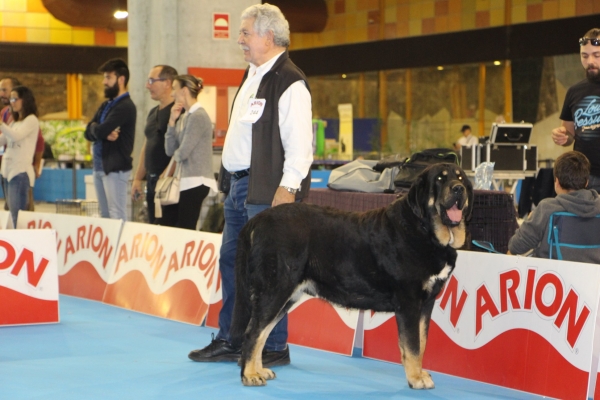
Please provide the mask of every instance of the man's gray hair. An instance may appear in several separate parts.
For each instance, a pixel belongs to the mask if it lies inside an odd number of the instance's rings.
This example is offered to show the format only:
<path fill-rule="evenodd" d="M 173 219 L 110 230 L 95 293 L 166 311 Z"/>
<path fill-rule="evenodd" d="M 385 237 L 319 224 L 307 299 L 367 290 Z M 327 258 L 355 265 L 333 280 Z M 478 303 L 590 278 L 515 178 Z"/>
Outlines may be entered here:
<path fill-rule="evenodd" d="M 281 47 L 288 47 L 290 43 L 290 35 L 289 24 L 280 9 L 276 6 L 266 3 L 262 4 L 257 4 L 249 7 L 242 12 L 241 19 L 255 19 L 253 26 L 258 35 L 262 37 L 270 31 L 272 31 L 274 35 L 274 44 Z"/>

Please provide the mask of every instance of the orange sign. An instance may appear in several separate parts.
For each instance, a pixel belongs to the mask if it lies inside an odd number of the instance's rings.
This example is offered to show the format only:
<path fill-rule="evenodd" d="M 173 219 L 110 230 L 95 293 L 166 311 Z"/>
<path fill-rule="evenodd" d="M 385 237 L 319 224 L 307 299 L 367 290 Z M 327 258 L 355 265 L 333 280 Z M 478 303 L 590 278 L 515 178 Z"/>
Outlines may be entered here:
<path fill-rule="evenodd" d="M 213 39 L 229 39 L 230 37 L 229 29 L 230 25 L 230 20 L 229 13 L 213 13 L 213 18 L 212 22 L 213 28 Z"/>

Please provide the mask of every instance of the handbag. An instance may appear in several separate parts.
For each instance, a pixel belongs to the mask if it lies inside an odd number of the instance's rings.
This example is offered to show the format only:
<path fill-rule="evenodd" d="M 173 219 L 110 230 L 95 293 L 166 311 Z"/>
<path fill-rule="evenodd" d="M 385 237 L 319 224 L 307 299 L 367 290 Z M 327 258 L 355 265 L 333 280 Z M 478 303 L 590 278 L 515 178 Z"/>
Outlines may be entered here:
<path fill-rule="evenodd" d="M 394 186 L 393 179 L 395 176 L 398 168 L 388 168 L 381 171 L 377 171 L 373 169 L 378 161 L 364 160 L 355 160 L 333 170 L 332 169 L 328 182 L 329 189 L 373 193 L 394 192 Z"/>
<path fill-rule="evenodd" d="M 181 163 L 177 163 L 175 170 L 172 176 L 167 176 L 172 167 L 172 164 L 176 161 L 172 158 L 166 170 L 167 172 L 164 177 L 159 178 L 156 185 L 154 201 L 155 205 L 155 218 L 162 218 L 162 206 L 176 204 L 179 202 L 180 192 L 181 168 Z"/>

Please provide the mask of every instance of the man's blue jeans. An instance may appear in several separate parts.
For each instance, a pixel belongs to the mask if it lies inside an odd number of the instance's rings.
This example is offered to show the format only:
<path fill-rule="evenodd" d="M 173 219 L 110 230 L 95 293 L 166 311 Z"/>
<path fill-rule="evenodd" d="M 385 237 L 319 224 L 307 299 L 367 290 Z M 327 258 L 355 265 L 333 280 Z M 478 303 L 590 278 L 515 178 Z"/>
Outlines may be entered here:
<path fill-rule="evenodd" d="M 122 219 L 127 222 L 127 203 L 128 181 L 132 170 L 126 171 L 112 172 L 107 175 L 102 171 L 93 171 L 94 180 L 94 184 L 102 218 Z"/>
<path fill-rule="evenodd" d="M 7 183 L 7 197 L 9 208 L 14 225 L 16 228 L 17 218 L 19 210 L 27 210 L 28 200 L 28 196 L 30 185 L 28 174 L 24 172 L 16 175 Z"/>
<path fill-rule="evenodd" d="M 235 278 L 234 267 L 239 233 L 246 222 L 260 212 L 270 207 L 272 205 L 254 205 L 246 203 L 249 176 L 239 179 L 231 178 L 230 190 L 224 202 L 224 212 L 225 224 L 221 244 L 219 265 L 222 281 L 222 288 L 223 306 L 219 315 L 219 325 L 220 329 L 216 339 L 230 340 L 229 332 L 232 318 L 235 296 Z M 273 329 L 265 345 L 265 349 L 271 351 L 280 351 L 286 348 L 288 335 L 287 328 L 287 314 Z"/>

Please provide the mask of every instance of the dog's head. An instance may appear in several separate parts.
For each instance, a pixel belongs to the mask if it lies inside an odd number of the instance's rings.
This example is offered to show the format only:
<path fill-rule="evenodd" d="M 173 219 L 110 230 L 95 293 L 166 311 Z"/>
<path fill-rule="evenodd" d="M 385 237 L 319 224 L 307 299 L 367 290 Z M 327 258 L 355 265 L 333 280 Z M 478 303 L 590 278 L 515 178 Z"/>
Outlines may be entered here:
<path fill-rule="evenodd" d="M 465 242 L 465 221 L 470 220 L 473 204 L 473 191 L 471 183 L 462 169 L 455 164 L 445 163 L 439 163 L 431 166 L 421 173 L 410 189 L 408 195 L 408 202 L 412 210 L 419 218 L 429 220 L 437 239 L 443 245 L 450 245 L 455 248 L 460 248 Z"/>

